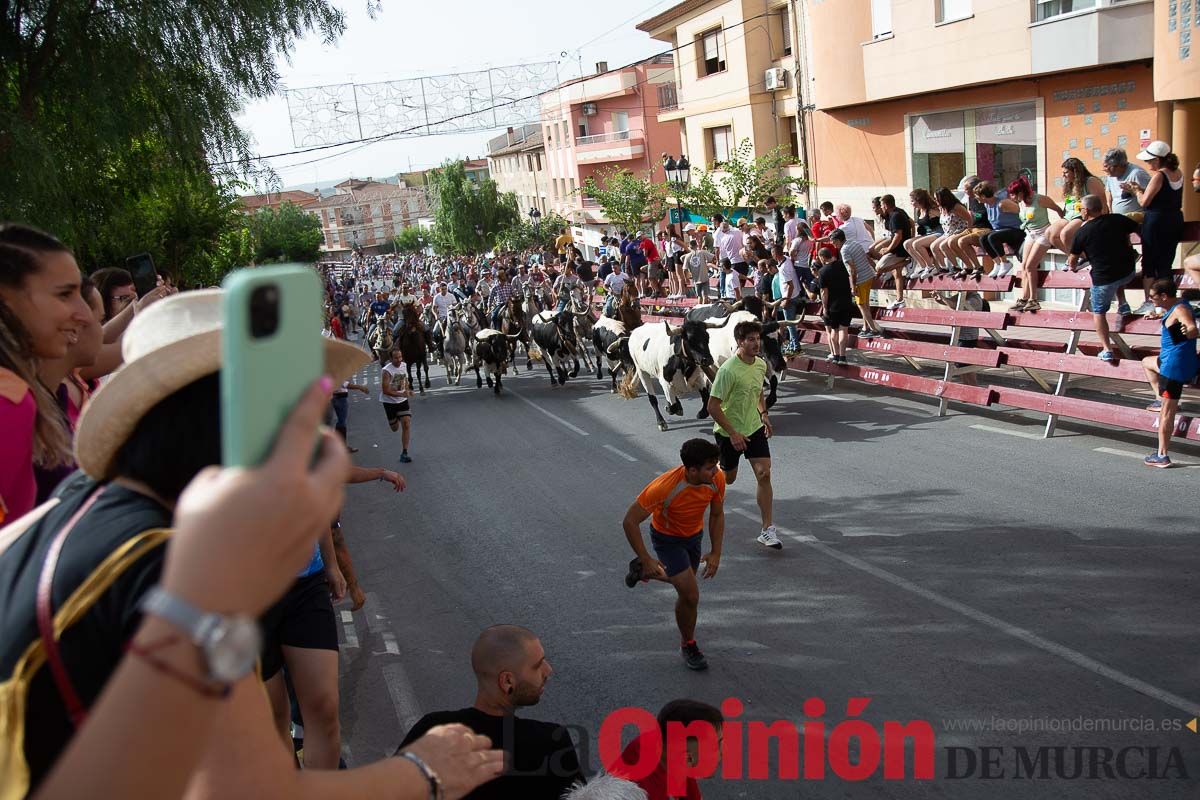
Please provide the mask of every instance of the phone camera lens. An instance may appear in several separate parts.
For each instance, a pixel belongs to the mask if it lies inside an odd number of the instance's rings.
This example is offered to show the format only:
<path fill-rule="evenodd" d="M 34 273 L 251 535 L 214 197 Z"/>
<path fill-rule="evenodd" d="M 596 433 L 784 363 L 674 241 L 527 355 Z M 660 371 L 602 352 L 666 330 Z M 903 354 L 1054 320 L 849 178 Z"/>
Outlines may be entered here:
<path fill-rule="evenodd" d="M 257 287 L 251 294 L 250 303 L 250 330 L 253 338 L 266 338 L 275 333 L 278 327 L 278 288 L 272 285 Z"/>

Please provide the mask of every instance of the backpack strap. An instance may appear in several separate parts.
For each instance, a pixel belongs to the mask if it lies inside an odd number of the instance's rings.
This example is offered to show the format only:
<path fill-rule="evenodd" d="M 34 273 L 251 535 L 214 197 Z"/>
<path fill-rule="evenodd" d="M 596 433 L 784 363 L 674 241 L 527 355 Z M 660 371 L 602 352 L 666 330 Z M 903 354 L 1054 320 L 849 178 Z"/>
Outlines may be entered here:
<path fill-rule="evenodd" d="M 668 510 L 670 505 L 681 492 L 689 486 L 685 478 L 681 478 L 675 485 L 663 500 L 660 508 L 660 512 L 664 521 L 669 521 L 669 515 Z M 715 495 L 718 491 L 714 481 L 706 484 L 701 484 L 710 487 Z"/>

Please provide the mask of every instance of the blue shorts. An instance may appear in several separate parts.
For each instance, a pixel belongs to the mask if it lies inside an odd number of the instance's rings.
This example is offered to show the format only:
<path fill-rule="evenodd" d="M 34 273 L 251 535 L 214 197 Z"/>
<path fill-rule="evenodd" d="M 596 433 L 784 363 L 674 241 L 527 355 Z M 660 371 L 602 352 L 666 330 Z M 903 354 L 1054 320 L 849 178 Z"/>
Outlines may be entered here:
<path fill-rule="evenodd" d="M 685 537 L 663 534 L 651 528 L 651 541 L 658 560 L 663 564 L 668 577 L 673 577 L 690 568 L 694 571 L 698 570 L 701 554 L 703 531 Z"/>
<path fill-rule="evenodd" d="M 1113 283 L 1091 287 L 1090 292 L 1091 312 L 1099 314 L 1107 313 L 1118 290 L 1129 284 L 1135 277 L 1137 273 L 1131 273 L 1130 275 Z"/>

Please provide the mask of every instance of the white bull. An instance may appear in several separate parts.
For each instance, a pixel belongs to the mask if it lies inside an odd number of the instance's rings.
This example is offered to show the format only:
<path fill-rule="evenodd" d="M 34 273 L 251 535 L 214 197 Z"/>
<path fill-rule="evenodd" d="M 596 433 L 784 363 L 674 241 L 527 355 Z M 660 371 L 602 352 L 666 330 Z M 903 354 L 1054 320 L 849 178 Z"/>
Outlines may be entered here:
<path fill-rule="evenodd" d="M 715 369 L 708 345 L 709 328 L 718 325 L 701 321 L 685 321 L 682 326 L 673 326 L 664 321 L 662 325 L 648 324 L 635 329 L 629 334 L 628 347 L 634 368 L 626 377 L 626 386 L 630 387 L 635 377 L 639 380 L 655 413 L 660 431 L 666 431 L 668 426 L 660 410 L 656 392 L 656 382 L 667 399 L 667 413 L 680 417 L 683 412 L 680 397 L 691 392 L 700 392 L 702 404 L 697 419 L 708 417 L 707 404 L 710 381 L 709 374 Z"/>

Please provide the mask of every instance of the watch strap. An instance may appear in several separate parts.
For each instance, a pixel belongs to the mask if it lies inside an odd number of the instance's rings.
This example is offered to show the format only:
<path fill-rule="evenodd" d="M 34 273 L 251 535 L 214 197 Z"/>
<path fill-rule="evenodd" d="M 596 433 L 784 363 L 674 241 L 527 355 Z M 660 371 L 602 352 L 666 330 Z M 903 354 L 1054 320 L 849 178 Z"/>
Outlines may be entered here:
<path fill-rule="evenodd" d="M 209 615 L 200 611 L 186 601 L 168 592 L 159 586 L 154 586 L 144 595 L 139 608 L 145 613 L 153 614 L 162 618 L 184 631 L 195 645 L 202 645 L 204 622 Z"/>

